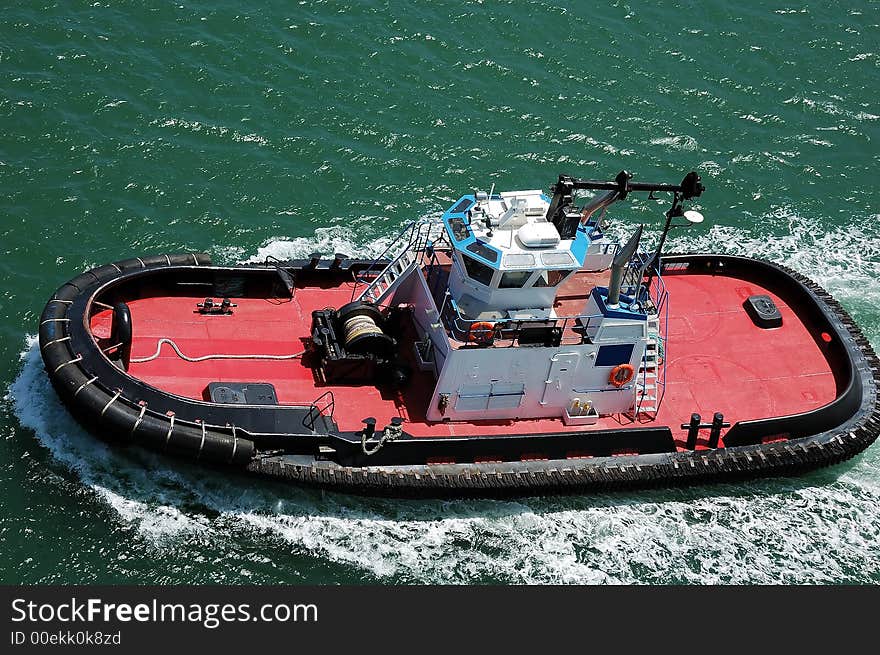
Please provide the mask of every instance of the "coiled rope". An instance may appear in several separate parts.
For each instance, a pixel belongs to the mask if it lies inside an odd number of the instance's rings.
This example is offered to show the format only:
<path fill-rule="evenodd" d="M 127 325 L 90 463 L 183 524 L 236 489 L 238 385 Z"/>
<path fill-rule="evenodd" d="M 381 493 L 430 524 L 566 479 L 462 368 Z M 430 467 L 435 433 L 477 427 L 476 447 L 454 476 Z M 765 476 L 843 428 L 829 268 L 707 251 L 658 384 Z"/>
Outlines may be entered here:
<path fill-rule="evenodd" d="M 210 354 L 198 357 L 191 357 L 183 354 L 175 342 L 167 338 L 161 338 L 158 342 L 156 351 L 152 356 L 141 358 L 131 358 L 130 363 L 143 363 L 155 360 L 159 357 L 163 344 L 169 344 L 177 355 L 183 360 L 194 363 L 208 360 L 219 359 L 242 359 L 265 360 L 289 360 L 296 359 L 305 354 L 305 351 L 290 355 L 247 354 Z"/>

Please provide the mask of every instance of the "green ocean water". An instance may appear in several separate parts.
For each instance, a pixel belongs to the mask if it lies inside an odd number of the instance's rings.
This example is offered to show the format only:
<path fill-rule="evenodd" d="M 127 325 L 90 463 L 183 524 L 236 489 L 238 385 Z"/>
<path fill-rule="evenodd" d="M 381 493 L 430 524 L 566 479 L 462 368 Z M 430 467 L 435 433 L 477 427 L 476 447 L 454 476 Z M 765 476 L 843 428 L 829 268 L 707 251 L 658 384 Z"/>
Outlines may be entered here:
<path fill-rule="evenodd" d="M 774 259 L 809 275 L 841 299 L 877 348 L 880 344 L 880 195 L 877 189 L 880 130 L 880 3 L 694 2 L 623 3 L 479 2 L 264 2 L 102 2 L 8 2 L 0 16 L 0 561 L 0 582 L 267 583 L 533 582 L 612 583 L 815 583 L 880 581 L 880 451 L 876 445 L 850 463 L 794 479 L 643 493 L 498 501 L 419 502 L 363 499 L 227 478 L 134 450 L 112 450 L 74 425 L 49 386 L 33 339 L 42 307 L 55 288 L 87 267 L 140 254 L 203 250 L 224 263 L 323 252 L 374 253 L 409 220 L 437 214 L 471 188 L 547 188 L 558 173 L 611 178 L 623 167 L 641 179 L 674 182 L 695 168 L 708 188 L 699 205 L 708 219 L 702 228 L 672 234 L 670 249 L 742 253 Z M 612 213 L 621 233 L 638 221 L 657 227 L 663 206 L 636 199 Z"/>

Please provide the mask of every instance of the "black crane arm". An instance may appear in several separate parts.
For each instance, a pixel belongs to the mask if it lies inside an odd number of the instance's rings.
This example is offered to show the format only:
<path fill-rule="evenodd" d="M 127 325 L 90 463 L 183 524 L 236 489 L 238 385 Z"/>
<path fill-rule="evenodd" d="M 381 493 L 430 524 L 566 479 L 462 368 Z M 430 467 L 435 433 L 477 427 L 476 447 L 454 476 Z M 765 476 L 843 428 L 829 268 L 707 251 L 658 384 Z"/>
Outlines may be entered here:
<path fill-rule="evenodd" d="M 698 174 L 694 171 L 689 172 L 679 185 L 641 182 L 631 182 L 632 175 L 623 169 L 612 181 L 591 180 L 575 178 L 560 173 L 557 183 L 552 187 L 553 195 L 545 218 L 556 226 L 562 238 L 572 238 L 578 222 L 567 220 L 567 208 L 573 205 L 574 191 L 590 189 L 609 192 L 594 201 L 591 213 L 601 207 L 605 207 L 618 200 L 623 200 L 629 192 L 637 191 L 658 192 L 673 192 L 677 200 L 688 200 L 700 196 L 705 189 Z"/>

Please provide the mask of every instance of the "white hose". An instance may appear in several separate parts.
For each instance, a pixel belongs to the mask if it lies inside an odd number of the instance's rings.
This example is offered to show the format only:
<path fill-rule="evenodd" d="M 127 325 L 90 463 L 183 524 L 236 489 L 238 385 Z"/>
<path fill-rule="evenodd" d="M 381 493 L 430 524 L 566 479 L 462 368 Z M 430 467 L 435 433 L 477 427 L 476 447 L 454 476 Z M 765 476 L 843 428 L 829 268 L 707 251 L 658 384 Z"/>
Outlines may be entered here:
<path fill-rule="evenodd" d="M 165 338 L 161 338 L 158 342 L 156 351 L 153 355 L 143 358 L 134 358 L 130 359 L 130 363 L 143 363 L 158 359 L 163 344 L 169 344 L 180 358 L 189 362 L 198 362 L 215 359 L 244 359 L 267 360 L 287 360 L 296 359 L 305 354 L 305 350 L 297 354 L 287 355 L 245 354 L 211 354 L 198 357 L 190 357 L 182 353 L 177 345 L 171 339 Z"/>

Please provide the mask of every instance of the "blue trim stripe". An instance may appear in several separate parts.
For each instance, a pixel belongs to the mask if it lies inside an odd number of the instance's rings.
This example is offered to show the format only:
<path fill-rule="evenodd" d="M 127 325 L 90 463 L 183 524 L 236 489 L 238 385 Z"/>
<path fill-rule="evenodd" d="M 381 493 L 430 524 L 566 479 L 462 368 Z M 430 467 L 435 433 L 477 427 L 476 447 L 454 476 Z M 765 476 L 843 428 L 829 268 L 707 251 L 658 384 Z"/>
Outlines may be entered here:
<path fill-rule="evenodd" d="M 570 249 L 571 253 L 575 258 L 580 266 L 583 266 L 588 248 L 590 244 L 590 237 L 585 226 L 579 226 L 576 235 L 571 245 Z"/>
<path fill-rule="evenodd" d="M 466 213 L 472 206 L 476 204 L 475 196 L 473 194 L 469 194 L 463 196 L 453 204 L 450 208 L 446 210 L 442 216 L 443 220 L 454 217 L 465 217 Z"/>
<path fill-rule="evenodd" d="M 500 269 L 502 254 L 500 250 L 489 245 L 484 242 L 482 246 L 496 253 L 496 260 L 492 261 L 476 252 L 468 250 L 468 246 L 478 242 L 472 231 L 468 228 L 468 236 L 461 240 L 456 240 L 450 221 L 457 218 L 467 222 L 467 211 L 477 203 L 474 194 L 469 194 L 463 196 L 447 210 L 442 217 L 449 239 L 455 249 L 470 257 L 495 269 Z"/>

